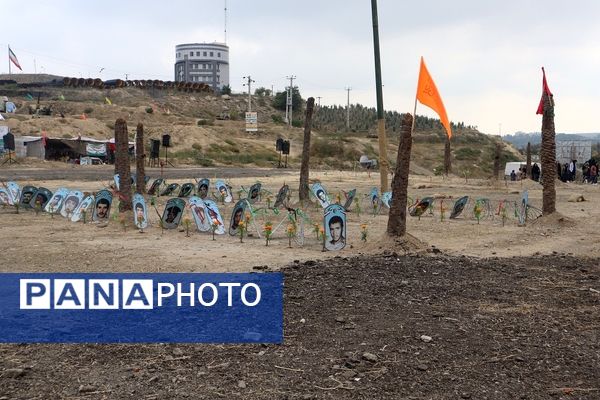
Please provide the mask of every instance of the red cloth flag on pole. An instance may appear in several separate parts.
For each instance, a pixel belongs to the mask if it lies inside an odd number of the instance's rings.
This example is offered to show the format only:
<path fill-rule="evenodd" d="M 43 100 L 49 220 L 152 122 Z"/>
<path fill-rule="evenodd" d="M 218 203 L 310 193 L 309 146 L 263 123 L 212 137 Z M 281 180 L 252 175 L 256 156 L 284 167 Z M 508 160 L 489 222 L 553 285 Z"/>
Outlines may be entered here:
<path fill-rule="evenodd" d="M 553 95 L 550 90 L 547 83 L 544 67 L 542 67 L 543 77 L 543 90 L 541 100 L 540 100 L 536 114 L 543 114 L 544 108 L 544 94 L 547 94 L 551 99 L 551 103 L 552 101 L 552 97 Z"/>
<path fill-rule="evenodd" d="M 9 54 L 9 58 L 12 63 L 20 70 L 22 71 L 22 69 L 20 65 L 16 56 L 12 50 L 8 46 Z"/>
<path fill-rule="evenodd" d="M 439 115 L 441 123 L 445 129 L 449 140 L 452 136 L 452 131 L 442 99 L 434 82 L 426 67 L 423 57 L 421 57 L 420 70 L 419 74 L 416 98 L 418 101 L 432 109 Z M 415 110 L 416 108 L 416 101 L 415 103 Z"/>

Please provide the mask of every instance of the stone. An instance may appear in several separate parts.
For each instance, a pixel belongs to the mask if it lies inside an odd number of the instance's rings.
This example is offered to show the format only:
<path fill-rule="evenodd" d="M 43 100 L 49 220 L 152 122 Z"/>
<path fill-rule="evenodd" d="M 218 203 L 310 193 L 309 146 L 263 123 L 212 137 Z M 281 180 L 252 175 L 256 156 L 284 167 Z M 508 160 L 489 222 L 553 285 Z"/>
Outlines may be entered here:
<path fill-rule="evenodd" d="M 243 380 L 239 380 L 237 384 L 238 388 L 245 389 L 247 386 L 245 381 Z"/>
<path fill-rule="evenodd" d="M 98 390 L 96 386 L 90 385 L 81 385 L 78 390 L 79 393 L 86 393 L 95 392 Z"/>
<path fill-rule="evenodd" d="M 366 353 L 363 353 L 362 358 L 368 361 L 372 362 L 376 362 L 378 361 L 378 357 L 374 354 L 368 352 L 364 352 Z"/>
<path fill-rule="evenodd" d="M 3 373 L 3 377 L 10 378 L 18 378 L 24 375 L 25 375 L 25 370 L 20 368 L 13 368 L 9 369 L 6 369 Z"/>
<path fill-rule="evenodd" d="M 429 367 L 425 364 L 421 363 L 416 365 L 416 369 L 417 369 L 421 371 L 426 371 L 428 368 Z"/>
<path fill-rule="evenodd" d="M 428 343 L 432 341 L 432 337 L 425 335 L 421 335 L 420 338 L 423 342 Z"/>

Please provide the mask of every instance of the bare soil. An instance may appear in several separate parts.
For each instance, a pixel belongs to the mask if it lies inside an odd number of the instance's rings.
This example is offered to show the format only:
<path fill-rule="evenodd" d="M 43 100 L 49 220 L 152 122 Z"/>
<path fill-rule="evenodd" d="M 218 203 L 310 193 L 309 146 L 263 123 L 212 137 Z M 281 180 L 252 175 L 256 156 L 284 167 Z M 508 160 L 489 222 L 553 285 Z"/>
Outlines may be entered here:
<path fill-rule="evenodd" d="M 314 171 L 310 178 L 321 180 L 334 199 L 336 193 L 357 187 L 364 208 L 360 214 L 354 209 L 348 215 L 348 245 L 342 252 L 323 252 L 309 225 L 304 246 L 289 243 L 282 230 L 266 248 L 264 239 L 221 236 L 212 241 L 210 235 L 176 230 L 160 232 L 155 211 L 150 214 L 151 227 L 141 234 L 112 220 L 105 228 L 95 224 L 70 223 L 64 219 L 22 210 L 17 216 L 12 208 L 0 208 L 2 272 L 209 272 L 282 270 L 285 276 L 283 345 L 0 345 L 0 399 L 181 399 L 239 398 L 244 399 L 463 399 L 600 399 L 600 271 L 596 227 L 600 219 L 598 186 L 557 185 L 557 208 L 561 215 L 541 218 L 521 228 L 513 217 L 504 222 L 496 214 L 477 222 L 468 211 L 457 220 L 441 219 L 441 210 L 408 221 L 408 232 L 416 238 L 404 246 L 381 238 L 388 220 L 384 212 L 373 216 L 364 195 L 379 182 L 376 173 L 369 177 L 366 172 Z M 522 189 L 529 189 L 530 204 L 541 206 L 541 186 L 533 182 L 494 183 L 456 178 L 411 177 L 409 195 L 414 199 L 436 194 L 449 207 L 453 200 L 463 195 L 489 198 L 495 208 L 500 200 L 518 201 Z M 263 176 L 230 178 L 235 190 L 259 180 L 273 193 L 285 182 L 297 189 L 299 181 L 293 176 Z M 94 191 L 104 187 L 104 183 L 71 177 L 67 180 L 33 180 L 20 183 Z M 320 221 L 321 211 L 313 205 L 306 208 L 313 221 Z M 361 224 L 369 226 L 367 243 L 360 240 Z M 582 194 L 587 202 L 568 202 L 574 194 Z M 227 221 L 231 212 L 231 204 L 221 207 Z M 158 207 L 161 211 L 166 198 L 160 197 Z"/>

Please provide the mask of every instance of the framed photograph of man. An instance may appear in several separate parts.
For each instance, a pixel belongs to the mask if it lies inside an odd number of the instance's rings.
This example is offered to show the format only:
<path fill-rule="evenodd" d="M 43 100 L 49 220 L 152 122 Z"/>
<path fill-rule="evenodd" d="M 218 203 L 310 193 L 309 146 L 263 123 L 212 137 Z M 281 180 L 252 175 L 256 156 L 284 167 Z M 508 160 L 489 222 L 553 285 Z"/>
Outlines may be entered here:
<path fill-rule="evenodd" d="M 162 218 L 163 224 L 166 229 L 173 229 L 177 228 L 181 220 L 185 206 L 185 201 L 180 198 L 172 198 L 167 201 L 163 214 Z"/>
<path fill-rule="evenodd" d="M 31 200 L 36 192 L 37 192 L 37 187 L 26 185 L 28 186 L 24 186 L 21 192 L 20 201 L 19 200 L 20 205 L 24 208 L 31 208 L 30 204 Z"/>
<path fill-rule="evenodd" d="M 191 212 L 197 227 L 198 231 L 203 232 L 209 232 L 211 229 L 211 225 L 206 213 L 206 209 L 204 201 L 200 197 L 196 196 L 192 196 L 188 201 Z"/>
<path fill-rule="evenodd" d="M 71 219 L 73 213 L 83 198 L 83 193 L 79 191 L 71 191 L 66 196 L 62 207 L 60 212 L 63 217 Z"/>
<path fill-rule="evenodd" d="M 88 213 L 91 209 L 91 208 L 94 203 L 94 196 L 92 195 L 87 195 L 81 201 L 75 210 L 72 214 L 71 219 L 72 222 L 78 222 L 82 217 L 83 212 L 84 212 Z"/>
<path fill-rule="evenodd" d="M 52 192 L 46 188 L 42 187 L 39 187 L 33 196 L 30 202 L 30 206 L 33 208 L 39 207 L 43 210 L 48 202 L 52 196 Z"/>
<path fill-rule="evenodd" d="M 8 190 L 4 188 L 0 188 L 0 204 L 5 205 L 11 205 L 9 206 L 15 205 L 13 201 L 12 196 Z"/>
<path fill-rule="evenodd" d="M 413 208 L 409 210 L 409 215 L 419 217 L 425 214 L 426 211 L 433 205 L 434 199 L 433 197 L 426 197 L 418 201 L 418 202 Z"/>
<path fill-rule="evenodd" d="M 328 207 L 330 204 L 330 200 L 326 191 L 322 185 L 320 184 L 322 183 L 317 182 L 312 185 L 311 190 L 317 199 L 317 200 L 324 209 Z"/>
<path fill-rule="evenodd" d="M 21 193 L 21 189 L 19 185 L 15 182 L 11 181 L 6 184 L 6 187 L 12 198 L 13 204 L 16 204 L 20 202 Z"/>
<path fill-rule="evenodd" d="M 392 198 L 392 192 L 390 191 L 386 192 L 384 192 L 381 197 L 381 203 L 386 207 L 389 209 L 390 207 L 391 202 Z"/>
<path fill-rule="evenodd" d="M 351 189 L 346 195 L 346 200 L 343 206 L 344 210 L 348 211 L 349 207 L 351 206 L 356 195 L 356 189 Z"/>
<path fill-rule="evenodd" d="M 169 184 L 160 194 L 162 196 L 169 196 L 173 194 L 179 187 L 179 184 L 175 183 L 171 183 L 173 184 Z"/>
<path fill-rule="evenodd" d="M 192 183 L 184 183 L 181 187 L 179 192 L 178 197 L 183 198 L 189 197 L 193 192 L 194 188 L 194 184 Z"/>
<path fill-rule="evenodd" d="M 288 185 L 284 184 L 280 189 L 278 192 L 273 208 L 277 209 L 281 207 L 286 202 L 289 191 L 290 190 Z"/>
<path fill-rule="evenodd" d="M 250 204 L 253 204 L 257 202 L 259 198 L 261 190 L 261 183 L 256 183 L 251 186 L 249 190 L 247 199 Z"/>
<path fill-rule="evenodd" d="M 66 188 L 59 188 L 53 195 L 44 208 L 44 211 L 51 213 L 58 213 L 61 207 L 65 197 L 70 191 Z"/>
<path fill-rule="evenodd" d="M 206 178 L 204 178 L 198 181 L 197 190 L 198 197 L 201 199 L 206 199 L 208 195 L 209 192 L 210 180 Z"/>
<path fill-rule="evenodd" d="M 142 229 L 147 228 L 148 224 L 148 217 L 146 203 L 144 197 L 139 193 L 135 193 L 132 202 L 134 214 L 134 223 L 137 228 Z"/>
<path fill-rule="evenodd" d="M 210 200 L 204 200 L 205 205 L 206 215 L 211 225 L 211 231 L 213 222 L 217 225 L 215 233 L 220 235 L 225 234 L 225 229 L 223 221 L 217 205 L 214 201 Z"/>
<path fill-rule="evenodd" d="M 147 192 L 150 195 L 154 195 L 157 193 L 161 194 L 160 193 L 160 186 L 163 184 L 164 180 L 163 178 L 158 178 L 156 179 L 155 179 L 150 187 Z"/>
<path fill-rule="evenodd" d="M 220 196 L 217 198 L 223 198 L 224 203 L 231 203 L 233 200 L 233 196 L 229 187 L 224 181 L 220 180 L 218 180 L 215 184 L 216 190 L 218 191 L 217 196 Z"/>
<path fill-rule="evenodd" d="M 110 209 L 112 204 L 113 196 L 111 192 L 105 189 L 104 189 L 96 193 L 94 205 L 93 217 L 93 221 L 108 221 L 110 214 Z"/>
<path fill-rule="evenodd" d="M 456 218 L 462 213 L 466 206 L 469 200 L 469 196 L 464 196 L 460 198 L 454 203 L 449 219 L 454 219 Z"/>
<path fill-rule="evenodd" d="M 325 209 L 324 214 L 324 228 L 326 236 L 325 241 L 325 249 L 332 251 L 340 250 L 344 248 L 346 244 L 346 214 L 344 208 L 340 205 L 336 204 L 332 204 Z"/>
<path fill-rule="evenodd" d="M 249 205 L 249 199 L 240 199 L 235 205 L 233 209 L 230 221 L 229 233 L 231 236 L 235 236 L 239 234 L 239 223 L 244 220 L 245 216 L 245 212 Z"/>

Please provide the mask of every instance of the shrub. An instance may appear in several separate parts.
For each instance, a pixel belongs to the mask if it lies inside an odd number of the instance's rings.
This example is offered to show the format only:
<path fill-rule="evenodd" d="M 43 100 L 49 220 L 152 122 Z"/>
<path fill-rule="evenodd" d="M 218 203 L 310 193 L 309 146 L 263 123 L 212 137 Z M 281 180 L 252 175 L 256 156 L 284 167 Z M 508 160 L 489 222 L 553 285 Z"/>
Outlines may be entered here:
<path fill-rule="evenodd" d="M 481 150 L 468 147 L 462 147 L 464 148 L 457 149 L 454 153 L 455 159 L 458 160 L 470 160 L 477 159 L 481 154 Z"/>
<path fill-rule="evenodd" d="M 94 110 L 93 108 L 87 107 L 89 108 L 85 108 L 84 111 L 85 114 L 91 114 Z"/>
<path fill-rule="evenodd" d="M 145 111 L 150 114 L 153 113 L 153 108 L 151 107 L 146 107 Z"/>
<path fill-rule="evenodd" d="M 284 123 L 284 120 L 282 116 L 278 114 L 273 114 L 272 116 L 271 114 L 272 121 L 275 123 Z"/>
<path fill-rule="evenodd" d="M 303 121 L 299 120 L 293 120 L 292 122 L 292 126 L 295 127 L 303 127 Z"/>
<path fill-rule="evenodd" d="M 208 123 L 209 122 L 205 119 L 200 119 L 197 121 L 197 125 L 200 126 L 207 125 Z"/>

